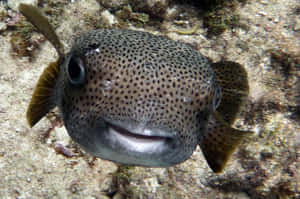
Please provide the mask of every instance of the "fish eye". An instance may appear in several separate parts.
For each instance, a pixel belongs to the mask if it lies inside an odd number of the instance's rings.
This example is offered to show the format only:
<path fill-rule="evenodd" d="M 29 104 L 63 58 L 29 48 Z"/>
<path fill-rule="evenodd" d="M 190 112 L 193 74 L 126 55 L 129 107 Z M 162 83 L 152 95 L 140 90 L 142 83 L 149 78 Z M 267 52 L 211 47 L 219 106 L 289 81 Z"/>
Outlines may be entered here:
<path fill-rule="evenodd" d="M 85 82 L 85 78 L 86 74 L 85 67 L 83 61 L 79 58 L 77 58 L 71 57 L 67 66 L 67 70 L 68 78 L 71 84 L 78 86 L 83 84 Z"/>

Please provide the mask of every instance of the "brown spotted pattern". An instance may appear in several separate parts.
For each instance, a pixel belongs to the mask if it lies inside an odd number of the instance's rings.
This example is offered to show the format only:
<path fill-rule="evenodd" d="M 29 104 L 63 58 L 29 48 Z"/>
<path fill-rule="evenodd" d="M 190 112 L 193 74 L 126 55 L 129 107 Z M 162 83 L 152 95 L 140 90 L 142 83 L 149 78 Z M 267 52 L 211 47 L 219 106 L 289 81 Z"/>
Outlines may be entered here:
<path fill-rule="evenodd" d="M 191 47 L 180 42 L 176 42 L 160 36 L 155 36 L 150 33 L 127 30 L 95 30 L 79 38 L 75 43 L 70 55 L 80 57 L 85 63 L 87 77 L 84 85 L 77 88 L 68 85 L 67 79 L 65 77 L 64 100 L 61 108 L 69 131 L 92 126 L 95 121 L 105 117 L 115 120 L 129 120 L 146 123 L 156 127 L 161 127 L 176 131 L 184 146 L 188 150 L 196 146 L 198 137 L 201 133 L 201 128 L 205 128 L 208 114 L 211 110 L 216 86 L 213 71 L 210 66 L 208 60 Z"/>

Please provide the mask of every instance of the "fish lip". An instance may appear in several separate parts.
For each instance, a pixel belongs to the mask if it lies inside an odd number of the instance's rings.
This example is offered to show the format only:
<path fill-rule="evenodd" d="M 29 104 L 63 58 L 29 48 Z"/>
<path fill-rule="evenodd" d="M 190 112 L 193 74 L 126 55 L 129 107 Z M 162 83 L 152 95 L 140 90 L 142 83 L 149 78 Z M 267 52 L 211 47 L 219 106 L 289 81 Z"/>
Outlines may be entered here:
<path fill-rule="evenodd" d="M 172 146 L 176 143 L 176 139 L 172 137 L 164 135 L 163 134 L 160 129 L 154 128 L 138 124 L 138 126 L 131 124 L 121 123 L 125 126 L 122 126 L 106 122 L 107 130 L 105 134 L 108 142 L 109 142 L 110 147 L 114 148 L 114 147 L 118 146 L 129 153 L 135 154 L 139 156 L 142 154 L 161 154 L 168 150 Z M 128 127 L 133 127 L 133 131 L 129 130 L 128 131 Z"/>
<path fill-rule="evenodd" d="M 114 124 L 106 122 L 107 126 L 112 129 L 117 133 L 118 133 L 123 136 L 128 137 L 134 138 L 137 139 L 147 139 L 153 141 L 153 142 L 158 141 L 164 140 L 172 137 L 168 136 L 156 135 L 144 134 L 142 133 L 143 131 L 139 133 L 137 133 L 127 130 L 127 129 Z"/>
<path fill-rule="evenodd" d="M 160 128 L 154 128 L 144 124 L 142 124 L 139 122 L 127 121 L 123 121 L 113 120 L 103 119 L 106 124 L 107 127 L 112 129 L 121 134 L 122 135 L 129 136 L 142 139 L 150 139 L 154 140 L 163 139 L 168 139 L 166 138 L 173 139 L 176 135 L 176 133 L 171 134 L 168 130 Z"/>
<path fill-rule="evenodd" d="M 150 167 L 165 167 L 174 165 L 185 160 L 190 154 L 185 155 L 183 144 L 176 134 L 177 130 L 166 127 L 153 125 L 153 123 L 140 122 L 129 118 L 124 119 L 106 118 L 101 117 L 97 119 L 94 125 L 87 135 L 77 141 L 89 152 L 93 155 L 100 158 L 128 165 L 134 165 Z"/>

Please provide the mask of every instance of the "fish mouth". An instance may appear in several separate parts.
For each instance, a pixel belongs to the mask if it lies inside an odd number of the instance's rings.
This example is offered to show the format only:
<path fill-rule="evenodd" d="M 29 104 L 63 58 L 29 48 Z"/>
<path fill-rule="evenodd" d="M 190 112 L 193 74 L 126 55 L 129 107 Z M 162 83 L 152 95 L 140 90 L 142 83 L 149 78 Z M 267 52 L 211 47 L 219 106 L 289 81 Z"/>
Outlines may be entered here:
<path fill-rule="evenodd" d="M 131 129 L 125 126 L 125 127 L 108 122 L 106 122 L 108 129 L 108 135 L 113 144 L 121 145 L 128 150 L 143 153 L 156 153 L 164 150 L 165 145 L 168 143 L 172 142 L 172 136 L 168 135 L 160 130 L 148 128 L 144 128 L 138 127 Z"/>
<path fill-rule="evenodd" d="M 174 165 L 184 161 L 190 156 L 196 146 L 191 146 L 188 152 L 181 139 L 179 138 L 177 129 L 172 129 L 167 126 L 158 126 L 149 122 L 142 122 L 131 119 L 124 120 L 112 119 L 105 119 L 101 118 L 101 120 L 97 120 L 93 127 L 87 131 L 83 129 L 74 129 L 75 134 L 71 131 L 70 135 L 83 147 L 94 156 L 127 165 L 131 165 L 151 167 L 166 167 Z M 80 133 L 85 136 L 76 137 Z"/>

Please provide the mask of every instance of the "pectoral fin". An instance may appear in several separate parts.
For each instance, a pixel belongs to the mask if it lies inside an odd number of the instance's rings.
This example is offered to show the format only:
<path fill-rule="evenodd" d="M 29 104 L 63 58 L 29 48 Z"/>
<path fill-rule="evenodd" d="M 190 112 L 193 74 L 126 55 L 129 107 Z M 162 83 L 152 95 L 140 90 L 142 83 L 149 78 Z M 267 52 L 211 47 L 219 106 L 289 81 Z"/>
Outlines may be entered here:
<path fill-rule="evenodd" d="M 218 113 L 214 113 L 211 117 L 209 121 L 208 128 L 206 134 L 201 137 L 199 144 L 209 166 L 213 171 L 217 173 L 221 172 L 224 168 L 226 163 L 235 149 L 241 142 L 245 138 L 249 137 L 253 133 L 246 131 L 242 131 L 232 128 L 220 117 Z"/>
<path fill-rule="evenodd" d="M 49 64 L 49 65 L 44 71 L 40 77 L 36 87 L 33 94 L 29 105 L 27 111 L 26 117 L 30 127 L 34 126 L 39 120 L 47 114 L 50 110 L 56 106 L 55 101 L 55 91 L 56 85 L 59 75 L 59 60 L 56 60 L 58 61 Z"/>

